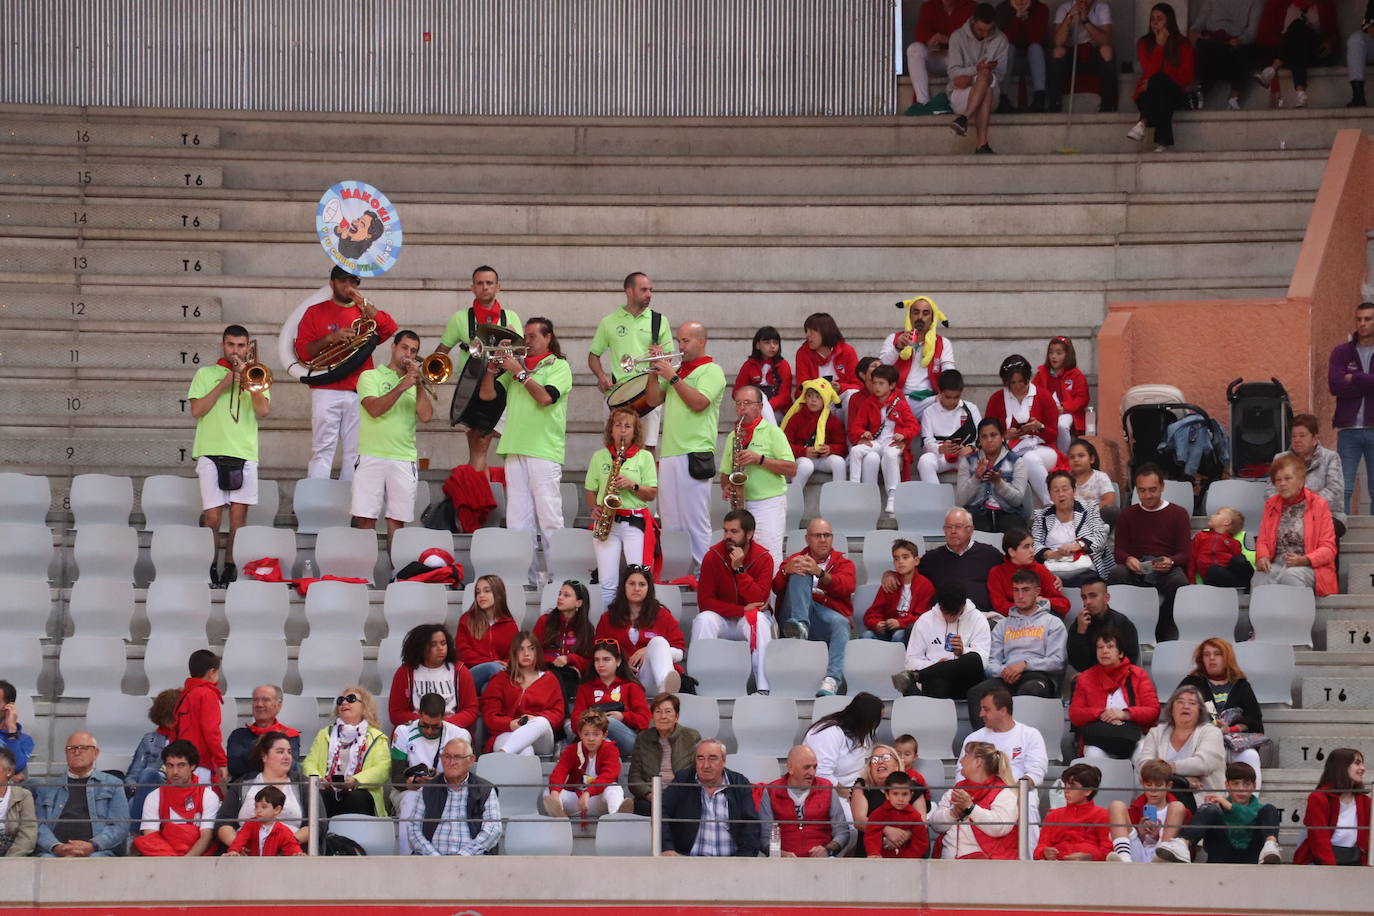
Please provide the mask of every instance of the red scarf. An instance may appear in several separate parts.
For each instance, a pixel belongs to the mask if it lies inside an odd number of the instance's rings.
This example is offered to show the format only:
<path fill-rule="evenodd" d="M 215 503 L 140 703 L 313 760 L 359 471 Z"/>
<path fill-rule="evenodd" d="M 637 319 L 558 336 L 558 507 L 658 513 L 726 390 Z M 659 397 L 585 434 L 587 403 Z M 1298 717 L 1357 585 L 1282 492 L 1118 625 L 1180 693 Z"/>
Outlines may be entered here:
<path fill-rule="evenodd" d="M 221 366 L 232 371 L 233 367 L 231 363 L 225 358 L 221 357 L 216 363 L 216 365 Z"/>
<path fill-rule="evenodd" d="M 752 439 L 755 431 L 762 419 L 761 415 L 751 422 L 743 423 L 740 428 L 741 432 L 740 438 L 737 444 L 738 448 L 743 449 L 747 448 L 752 443 Z"/>
<path fill-rule="evenodd" d="M 493 300 L 493 304 L 491 308 L 487 309 L 483 307 L 474 299 L 472 305 L 472 309 L 475 321 L 479 324 L 486 324 L 499 325 L 501 317 L 502 308 L 498 300 Z"/>
<path fill-rule="evenodd" d="M 258 726 L 250 721 L 243 726 L 256 735 L 261 736 L 270 732 L 280 732 L 290 737 L 296 737 L 300 735 L 300 731 L 287 726 L 274 719 L 273 723 L 266 726 Z"/>
<path fill-rule="evenodd" d="M 1123 661 L 1113 668 L 1108 668 L 1098 665 L 1099 676 L 1111 686 L 1112 690 L 1108 690 L 1108 694 L 1117 690 L 1123 690 L 1130 674 L 1131 663 L 1123 659 Z"/>
<path fill-rule="evenodd" d="M 169 812 L 174 810 L 184 819 L 193 820 L 202 813 L 203 799 L 197 777 L 192 773 L 191 783 L 185 786 L 175 786 L 168 783 L 159 787 L 160 808 L 158 817 L 166 822 Z"/>
<path fill-rule="evenodd" d="M 687 378 L 696 368 L 714 361 L 710 356 L 704 355 L 696 359 L 684 362 L 680 366 L 677 374 L 682 378 Z"/>
<path fill-rule="evenodd" d="M 547 352 L 539 356 L 527 355 L 524 360 L 525 370 L 532 371 L 545 359 L 553 356 L 552 352 Z"/>
<path fill-rule="evenodd" d="M 1008 833 L 999 837 L 989 835 L 975 824 L 969 823 L 982 853 L 960 858 L 1017 859 L 1018 831 L 1015 827 Z M 1000 776 L 995 774 L 980 783 L 967 779 L 956 782 L 956 787 L 965 789 L 975 805 L 989 810 L 1000 791 L 1016 791 L 1011 788 L 1004 787 Z"/>

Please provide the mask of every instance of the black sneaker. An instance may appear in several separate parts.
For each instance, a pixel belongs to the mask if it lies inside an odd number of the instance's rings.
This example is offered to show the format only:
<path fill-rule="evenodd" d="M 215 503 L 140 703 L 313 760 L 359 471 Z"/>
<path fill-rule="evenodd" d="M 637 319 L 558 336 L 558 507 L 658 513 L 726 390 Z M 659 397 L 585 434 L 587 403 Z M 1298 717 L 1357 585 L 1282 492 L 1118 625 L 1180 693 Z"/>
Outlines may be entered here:
<path fill-rule="evenodd" d="M 976 154 L 994 154 L 995 152 L 988 143 L 974 149 Z"/>
<path fill-rule="evenodd" d="M 209 586 L 216 589 L 221 587 L 220 578 L 218 571 L 218 564 L 213 561 L 209 568 Z"/>
<path fill-rule="evenodd" d="M 237 571 L 236 564 L 232 562 L 226 562 L 220 575 L 219 580 L 221 588 L 227 588 L 229 585 L 237 580 Z"/>
<path fill-rule="evenodd" d="M 958 115 L 949 125 L 952 131 L 961 138 L 967 134 L 968 126 L 967 118 L 962 115 Z"/>

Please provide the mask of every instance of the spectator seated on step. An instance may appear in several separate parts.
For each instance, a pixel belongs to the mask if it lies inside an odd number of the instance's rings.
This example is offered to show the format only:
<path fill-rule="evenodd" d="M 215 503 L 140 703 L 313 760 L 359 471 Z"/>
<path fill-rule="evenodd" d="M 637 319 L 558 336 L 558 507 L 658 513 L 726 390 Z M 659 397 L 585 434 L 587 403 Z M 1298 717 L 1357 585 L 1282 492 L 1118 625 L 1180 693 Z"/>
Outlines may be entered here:
<path fill-rule="evenodd" d="M 970 18 L 976 5 L 974 0 L 925 0 L 918 10 L 913 43 L 907 47 L 908 73 L 911 79 L 916 103 L 924 105 L 930 102 L 929 76 L 945 74 L 950 40 L 954 32 Z"/>
<path fill-rule="evenodd" d="M 1113 21 L 1110 5 L 1104 0 L 1067 0 L 1055 9 L 1053 20 L 1051 67 L 1049 77 L 1049 111 L 1061 111 L 1063 96 L 1078 88 L 1074 71 L 1074 61 L 1076 57 L 1078 77 L 1092 73 L 1097 77 L 1100 102 L 1098 111 L 1111 112 L 1116 110 L 1118 101 L 1117 69 L 1112 46 Z"/>
<path fill-rule="evenodd" d="M 1040 0 L 1003 0 L 997 7 L 997 26 L 1007 37 L 1010 47 L 1010 77 L 1020 76 L 1029 80 L 1029 106 L 1019 106 L 1004 91 L 998 113 L 1017 111 L 1042 112 L 1046 109 L 1047 70 L 1046 45 L 1049 36 L 1049 7 Z M 1005 89 L 1011 90 L 1010 78 Z"/>

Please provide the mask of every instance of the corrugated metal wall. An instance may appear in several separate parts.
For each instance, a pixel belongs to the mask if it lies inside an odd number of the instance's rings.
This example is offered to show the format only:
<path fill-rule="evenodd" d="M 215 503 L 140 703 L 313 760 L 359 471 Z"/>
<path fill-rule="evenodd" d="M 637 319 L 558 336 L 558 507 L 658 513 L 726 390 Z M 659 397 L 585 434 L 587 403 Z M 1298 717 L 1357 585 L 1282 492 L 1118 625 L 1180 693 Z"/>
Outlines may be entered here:
<path fill-rule="evenodd" d="M 880 115 L 894 112 L 893 0 L 0 0 L 4 53 L 0 57 L 0 100 L 11 103 L 479 115 L 584 116 L 747 116 Z"/>

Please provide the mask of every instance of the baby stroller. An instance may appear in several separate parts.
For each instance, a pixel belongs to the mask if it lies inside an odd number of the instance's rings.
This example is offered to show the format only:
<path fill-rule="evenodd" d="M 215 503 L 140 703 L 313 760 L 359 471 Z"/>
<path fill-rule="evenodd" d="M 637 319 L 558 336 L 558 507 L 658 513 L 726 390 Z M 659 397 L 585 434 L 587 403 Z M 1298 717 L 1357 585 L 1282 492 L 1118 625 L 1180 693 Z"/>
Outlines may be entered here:
<path fill-rule="evenodd" d="M 1231 476 L 1253 478 L 1266 476 L 1274 455 L 1289 448 L 1293 413 L 1291 402 L 1284 386 L 1275 378 L 1267 382 L 1245 382 L 1239 377 L 1226 387 L 1230 412 L 1230 422 L 1233 438 L 1231 461 Z"/>
<path fill-rule="evenodd" d="M 1187 402 L 1179 388 L 1166 385 L 1143 385 L 1130 388 L 1122 399 L 1122 422 L 1129 453 L 1129 476 L 1133 482 L 1136 469 L 1147 462 L 1159 465 L 1167 480 L 1179 480 L 1198 484 L 1198 493 L 1204 493 L 1210 482 L 1223 476 L 1229 456 L 1229 448 L 1225 431 L 1201 407 Z M 1189 506 L 1190 515 L 1196 507 Z"/>

